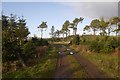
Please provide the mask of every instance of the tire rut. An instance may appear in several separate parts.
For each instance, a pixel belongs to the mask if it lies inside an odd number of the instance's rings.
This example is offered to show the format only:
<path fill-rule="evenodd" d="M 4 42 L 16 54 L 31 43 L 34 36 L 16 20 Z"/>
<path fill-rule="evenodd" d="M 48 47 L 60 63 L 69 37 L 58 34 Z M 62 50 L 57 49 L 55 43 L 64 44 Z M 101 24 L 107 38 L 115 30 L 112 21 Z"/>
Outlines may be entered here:
<path fill-rule="evenodd" d="M 108 75 L 107 75 L 100 70 L 92 63 L 88 60 L 84 58 L 84 57 L 78 54 L 75 54 L 73 55 L 78 62 L 84 67 L 88 74 L 88 77 L 93 78 L 108 78 Z"/>
<path fill-rule="evenodd" d="M 98 69 L 96 65 L 95 65 L 87 59 L 81 55 L 77 53 L 73 50 L 72 50 L 67 46 L 66 48 L 70 49 L 70 52 L 73 52 L 74 53 L 73 56 L 82 67 L 84 68 L 88 75 L 86 76 L 89 78 L 111 78 L 106 74 L 102 72 L 102 71 Z M 68 69 L 70 68 L 68 68 L 71 63 L 70 61 L 69 63 L 69 59 L 68 61 L 67 56 L 64 51 L 61 50 L 63 47 L 60 47 L 60 48 L 59 52 L 60 50 L 60 54 L 58 54 L 58 56 L 56 66 L 55 78 L 58 80 L 61 78 L 70 78 L 72 74 L 72 72 Z"/>

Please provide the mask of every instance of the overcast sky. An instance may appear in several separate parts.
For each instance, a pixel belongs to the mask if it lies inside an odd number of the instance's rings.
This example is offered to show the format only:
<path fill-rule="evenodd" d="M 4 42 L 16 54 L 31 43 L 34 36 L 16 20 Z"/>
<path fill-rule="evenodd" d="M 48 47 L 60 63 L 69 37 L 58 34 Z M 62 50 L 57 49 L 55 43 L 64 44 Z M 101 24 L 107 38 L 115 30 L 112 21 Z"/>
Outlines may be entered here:
<path fill-rule="evenodd" d="M 118 16 L 118 2 L 38 2 L 40 3 L 36 2 L 37 3 L 33 2 L 29 3 L 30 2 L 21 2 L 23 3 L 17 2 L 6 2 L 8 3 L 3 3 L 2 7 L 3 11 L 4 14 L 9 15 L 11 13 L 15 14 L 19 16 L 23 16 L 22 15 L 27 19 L 27 25 L 31 33 L 31 35 L 36 34 L 38 37 L 40 34 L 40 33 L 37 28 L 38 25 L 43 21 L 47 21 L 48 26 L 49 26 L 47 30 L 44 33 L 44 37 L 50 37 L 49 35 L 52 25 L 54 25 L 56 29 L 60 30 L 62 26 L 62 24 L 66 21 L 64 20 L 69 20 L 71 23 L 75 17 L 83 17 L 84 19 L 82 24 L 81 22 L 78 26 L 78 31 L 77 33 L 81 35 L 83 32 L 83 28 L 91 22 L 91 20 L 98 18 L 104 17 L 108 19 L 111 17 L 116 16 Z M 3 0 L 6 1 L 8 0 Z"/>
<path fill-rule="evenodd" d="M 95 18 L 103 17 L 107 18 L 118 15 L 118 3 L 116 2 L 81 2 L 75 3 L 77 2 L 73 2 L 71 3 L 63 3 L 64 5 L 71 6 L 72 9 L 73 7 L 73 11 L 74 10 L 76 14 L 83 16 Z"/>

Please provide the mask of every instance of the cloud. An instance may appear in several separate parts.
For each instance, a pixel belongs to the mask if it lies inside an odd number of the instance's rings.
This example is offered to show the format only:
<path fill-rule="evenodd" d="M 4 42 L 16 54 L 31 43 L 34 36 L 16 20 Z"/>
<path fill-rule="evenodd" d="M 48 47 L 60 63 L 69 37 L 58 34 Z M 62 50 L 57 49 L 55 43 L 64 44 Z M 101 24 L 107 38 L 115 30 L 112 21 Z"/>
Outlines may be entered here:
<path fill-rule="evenodd" d="M 92 18 L 101 18 L 102 17 L 109 18 L 114 16 L 118 16 L 118 3 L 116 2 L 73 2 L 69 3 L 61 3 L 64 5 L 72 7 L 70 8 L 73 9 L 75 13 L 79 16 L 87 17 Z"/>

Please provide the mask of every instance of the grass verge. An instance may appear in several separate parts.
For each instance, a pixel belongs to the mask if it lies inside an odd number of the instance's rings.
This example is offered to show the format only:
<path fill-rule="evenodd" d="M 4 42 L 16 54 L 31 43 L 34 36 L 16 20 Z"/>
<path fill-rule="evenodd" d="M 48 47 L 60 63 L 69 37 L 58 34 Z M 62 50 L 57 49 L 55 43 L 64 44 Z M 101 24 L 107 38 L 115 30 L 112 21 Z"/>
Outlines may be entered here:
<path fill-rule="evenodd" d="M 69 68 L 73 73 L 71 77 L 74 78 L 87 78 L 87 74 L 84 68 L 84 67 L 81 66 L 73 56 L 74 55 L 68 55 L 68 57 L 67 55 L 68 59 L 71 63 L 69 67 Z"/>
<path fill-rule="evenodd" d="M 82 55 L 92 62 L 94 64 L 101 70 L 109 75 L 113 78 L 119 77 L 118 76 L 118 67 L 119 69 L 118 60 L 118 56 L 114 55 L 99 53 L 94 53 L 89 51 L 88 53 L 88 51 L 84 52 L 86 51 L 83 52 L 79 50 L 78 49 L 79 46 L 74 46 L 76 45 L 70 47 L 76 51 L 77 49 L 77 52 L 81 55 Z"/>

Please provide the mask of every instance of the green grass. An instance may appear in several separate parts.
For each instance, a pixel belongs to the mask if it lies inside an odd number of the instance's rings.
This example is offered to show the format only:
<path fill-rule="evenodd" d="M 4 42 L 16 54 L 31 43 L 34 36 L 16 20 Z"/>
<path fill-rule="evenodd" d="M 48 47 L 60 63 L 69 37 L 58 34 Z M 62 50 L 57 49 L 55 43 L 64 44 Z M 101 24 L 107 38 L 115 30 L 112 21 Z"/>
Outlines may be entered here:
<path fill-rule="evenodd" d="M 68 55 L 68 59 L 71 63 L 69 67 L 69 69 L 73 72 L 72 77 L 73 78 L 87 78 L 87 72 L 86 74 L 85 70 L 77 61 L 73 56 L 74 55 Z"/>
<path fill-rule="evenodd" d="M 56 60 L 57 53 L 56 55 L 57 51 L 55 47 L 52 47 L 48 52 L 48 54 L 47 54 L 41 59 L 36 62 L 39 62 L 35 65 L 31 67 L 28 67 L 24 69 L 12 72 L 8 72 L 3 74 L 3 78 L 40 78 L 53 77 L 53 74 L 56 66 L 56 62 L 57 58 Z"/>
<path fill-rule="evenodd" d="M 118 68 L 117 70 L 118 64 L 118 60 L 117 56 L 115 56 L 107 54 L 83 54 L 83 56 L 84 56 L 90 60 L 92 62 L 97 65 L 97 67 L 103 71 L 104 72 L 108 74 L 112 77 L 117 77 L 118 73 Z"/>
<path fill-rule="evenodd" d="M 118 56 L 117 55 L 113 55 L 100 53 L 93 53 L 91 52 L 87 53 L 89 52 L 84 52 L 78 51 L 80 55 L 82 55 L 92 62 L 94 64 L 101 70 L 106 73 L 110 76 L 114 78 L 117 77 L 118 77 Z M 75 51 L 77 47 L 73 46 L 72 47 Z"/>

